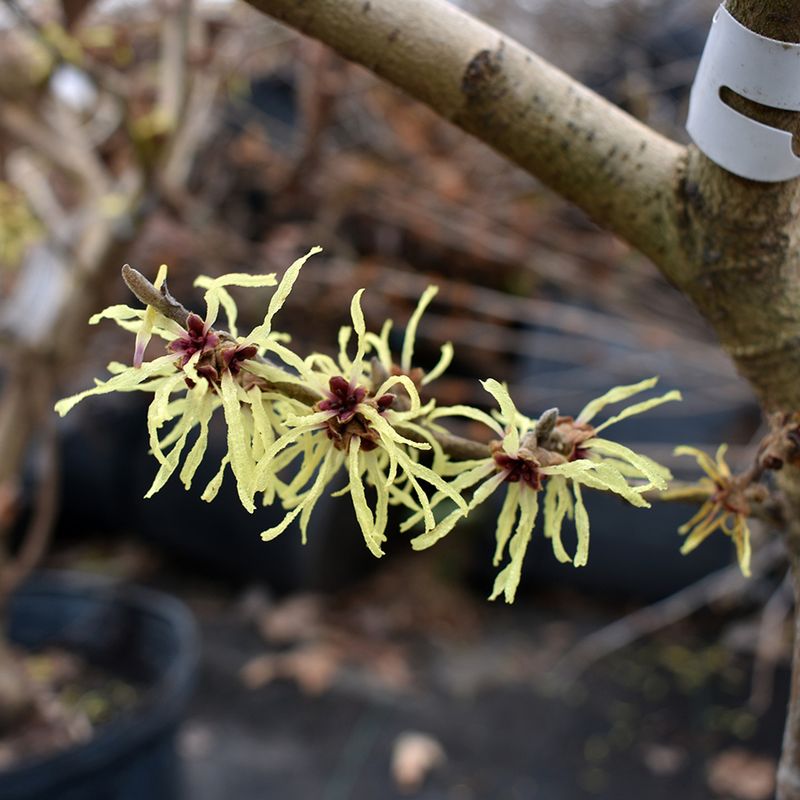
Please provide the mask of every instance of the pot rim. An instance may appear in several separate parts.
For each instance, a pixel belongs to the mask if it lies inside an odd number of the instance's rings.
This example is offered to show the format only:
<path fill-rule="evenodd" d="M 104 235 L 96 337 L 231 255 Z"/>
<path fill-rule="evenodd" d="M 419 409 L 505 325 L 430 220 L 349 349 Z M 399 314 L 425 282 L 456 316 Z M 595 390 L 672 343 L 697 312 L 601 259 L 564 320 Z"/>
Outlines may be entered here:
<path fill-rule="evenodd" d="M 30 791 L 37 785 L 47 786 L 56 780 L 65 781 L 71 777 L 101 769 L 144 746 L 160 732 L 177 725 L 182 711 L 194 687 L 194 677 L 199 654 L 199 637 L 195 620 L 188 608 L 178 599 L 158 590 L 133 584 L 127 584 L 106 576 L 69 571 L 38 571 L 15 592 L 15 598 L 51 598 L 55 603 L 67 596 L 81 595 L 98 604 L 126 606 L 141 616 L 166 622 L 175 639 L 176 649 L 179 654 L 147 687 L 140 702 L 133 708 L 120 714 L 103 726 L 86 742 L 48 755 L 26 759 L 10 769 L 0 772 L 0 788 L 7 783 Z"/>

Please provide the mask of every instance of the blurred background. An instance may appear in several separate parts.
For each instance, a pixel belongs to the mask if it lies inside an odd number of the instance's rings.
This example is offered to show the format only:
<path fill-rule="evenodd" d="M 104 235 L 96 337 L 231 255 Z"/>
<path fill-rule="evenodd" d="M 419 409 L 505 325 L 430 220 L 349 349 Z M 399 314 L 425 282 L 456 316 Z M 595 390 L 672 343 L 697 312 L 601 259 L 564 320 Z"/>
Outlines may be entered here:
<path fill-rule="evenodd" d="M 485 405 L 479 377 L 506 380 L 518 405 L 533 416 L 554 405 L 571 414 L 609 387 L 655 375 L 686 398 L 619 425 L 616 438 L 668 465 L 680 479 L 698 477 L 690 464 L 671 455 L 676 443 L 713 448 L 726 440 L 733 466 L 746 467 L 761 423 L 754 399 L 690 304 L 643 258 L 495 154 L 358 67 L 240 3 L 223 0 L 3 0 L 0 7 L 0 329 L 3 368 L 0 389 L 0 522 L 3 538 L 21 563 L 100 574 L 109 586 L 148 585 L 181 599 L 192 610 L 202 637 L 196 685 L 175 742 L 188 800 L 284 798 L 577 798 L 770 798 L 788 683 L 786 643 L 790 603 L 782 555 L 759 527 L 753 579 L 739 579 L 731 541 L 720 535 L 684 559 L 676 530 L 693 509 L 668 505 L 643 513 L 605 497 L 591 497 L 592 549 L 588 568 L 558 565 L 542 537 L 531 546 L 515 606 L 486 602 L 494 578 L 492 509 L 474 517 L 433 551 L 414 554 L 399 534 L 380 563 L 368 556 L 346 500 L 320 503 L 305 548 L 293 528 L 268 545 L 257 534 L 272 523 L 269 508 L 256 520 L 241 509 L 230 484 L 210 506 L 174 482 L 149 501 L 141 500 L 156 470 L 147 452 L 146 398 L 136 393 L 93 399 L 56 422 L 52 400 L 87 387 L 112 359 L 130 363 L 133 339 L 108 322 L 90 330 L 87 317 L 110 303 L 132 302 L 118 274 L 127 261 L 152 278 L 161 262 L 170 265 L 170 290 L 190 308 L 203 307 L 193 278 L 234 271 L 279 273 L 315 243 L 325 252 L 308 263 L 279 320 L 300 352 L 333 351 L 353 293 L 362 286 L 368 326 L 393 317 L 399 334 L 426 285 L 441 287 L 418 332 L 419 362 L 431 367 L 444 340 L 455 344 L 455 364 L 434 386 L 441 402 Z M 511 35 L 655 128 L 681 142 L 689 89 L 716 3 L 682 0 L 465 0 L 458 4 Z M 254 296 L 241 295 L 243 327 L 264 312 Z M 102 734 L 85 702 L 98 693 L 78 692 L 74 704 Z M 223 430 L 214 430 L 207 464 L 225 447 Z M 143 688 L 129 705 L 147 707 Z"/>

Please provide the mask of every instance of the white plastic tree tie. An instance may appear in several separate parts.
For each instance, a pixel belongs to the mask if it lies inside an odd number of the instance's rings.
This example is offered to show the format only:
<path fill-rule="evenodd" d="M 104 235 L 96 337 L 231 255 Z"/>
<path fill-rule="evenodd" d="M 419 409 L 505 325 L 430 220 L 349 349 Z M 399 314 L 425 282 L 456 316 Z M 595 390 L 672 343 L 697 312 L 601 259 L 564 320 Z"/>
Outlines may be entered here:
<path fill-rule="evenodd" d="M 716 164 L 741 177 L 764 182 L 778 182 L 800 177 L 800 159 L 792 151 L 792 134 L 756 121 L 735 110 L 722 101 L 720 94 L 721 87 L 727 87 L 737 94 L 767 107 L 800 112 L 800 44 L 781 42 L 760 35 L 743 26 L 722 5 L 715 14 L 692 90 L 687 123 L 687 131 L 698 148 Z"/>

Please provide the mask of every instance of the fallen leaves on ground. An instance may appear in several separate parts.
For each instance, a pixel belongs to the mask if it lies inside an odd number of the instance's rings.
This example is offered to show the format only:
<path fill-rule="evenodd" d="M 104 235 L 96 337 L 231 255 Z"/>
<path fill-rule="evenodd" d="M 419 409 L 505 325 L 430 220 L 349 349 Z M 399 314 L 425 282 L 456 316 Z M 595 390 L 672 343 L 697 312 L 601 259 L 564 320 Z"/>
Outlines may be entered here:
<path fill-rule="evenodd" d="M 715 794 L 738 800 L 767 800 L 773 795 L 775 788 L 776 763 L 774 759 L 740 748 L 733 748 L 720 753 L 710 762 L 708 770 L 708 785 Z"/>
<path fill-rule="evenodd" d="M 246 686 L 255 690 L 277 679 L 294 680 L 303 692 L 313 695 L 323 693 L 349 672 L 381 689 L 401 692 L 411 690 L 414 682 L 410 653 L 415 643 L 426 640 L 465 641 L 477 636 L 480 627 L 478 611 L 474 600 L 455 585 L 442 580 L 424 560 L 400 560 L 361 586 L 332 597 L 313 594 L 296 594 L 278 603 L 268 604 L 253 614 L 255 626 L 271 649 L 249 660 L 241 670 L 241 677 Z"/>
<path fill-rule="evenodd" d="M 444 762 L 446 758 L 444 750 L 440 743 L 430 735 L 418 732 L 410 731 L 401 734 L 395 739 L 392 750 L 391 773 L 396 786 L 401 791 L 407 793 L 416 792 L 422 785 L 429 773 Z"/>

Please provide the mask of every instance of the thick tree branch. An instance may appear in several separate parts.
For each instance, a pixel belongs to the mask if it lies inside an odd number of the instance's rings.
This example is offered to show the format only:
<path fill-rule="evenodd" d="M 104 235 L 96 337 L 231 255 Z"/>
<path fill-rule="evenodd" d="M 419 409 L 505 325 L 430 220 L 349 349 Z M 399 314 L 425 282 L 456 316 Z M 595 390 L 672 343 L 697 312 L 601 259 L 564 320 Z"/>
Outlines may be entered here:
<path fill-rule="evenodd" d="M 800 181 L 765 183 L 742 179 L 718 167 L 692 147 L 676 184 L 679 214 L 676 222 L 682 245 L 674 251 L 677 261 L 664 267 L 676 283 L 694 302 L 715 328 L 725 349 L 732 356 L 741 374 L 751 382 L 767 410 L 800 408 L 800 229 L 797 211 L 800 206 Z M 755 32 L 784 41 L 800 42 L 800 5 L 792 0 L 729 0 L 727 6 L 732 15 Z M 769 109 L 733 95 L 728 101 L 742 113 L 767 124 L 800 133 L 800 114 Z"/>
<path fill-rule="evenodd" d="M 660 264 L 671 263 L 675 240 L 672 182 L 683 149 L 645 126 L 509 38 L 443 0 L 247 0 L 252 6 L 331 46 L 342 55 L 361 64 L 485 142 L 587 212 L 597 222 L 621 236 Z"/>
<path fill-rule="evenodd" d="M 343 56 L 362 64 L 508 157 L 642 251 L 695 302 L 768 410 L 800 407 L 800 228 L 796 221 L 800 198 L 800 182 L 766 184 L 743 180 L 719 168 L 692 147 L 686 149 L 669 142 L 504 35 L 442 0 L 247 0 L 251 5 L 336 49 Z M 786 41 L 800 40 L 800 6 L 790 0 L 728 0 L 731 13 L 755 31 Z M 732 98 L 736 107 L 769 123 L 797 129 L 799 114 L 758 110 L 742 99 Z"/>
<path fill-rule="evenodd" d="M 800 206 L 800 180 L 769 184 L 744 180 L 721 169 L 692 147 L 675 188 L 679 212 L 676 222 L 681 240 L 682 262 L 666 266 L 668 272 L 717 330 L 722 343 L 756 391 L 765 410 L 790 412 L 800 409 L 800 228 L 797 211 Z M 800 602 L 796 603 L 792 685 L 778 778 L 777 800 L 800 800 Z M 800 5 L 794 0 L 728 0 L 728 11 L 748 28 L 771 38 L 789 42 L 800 42 Z M 787 466 L 778 476 L 785 502 L 784 515 L 788 523 L 787 544 L 790 552 L 795 596 L 800 599 L 800 470 Z M 740 112 L 764 123 L 800 134 L 800 114 L 764 108 L 734 95 L 726 100 Z"/>

